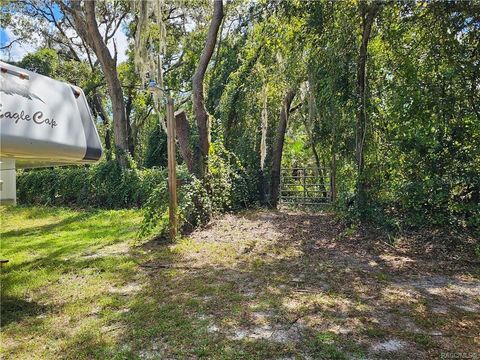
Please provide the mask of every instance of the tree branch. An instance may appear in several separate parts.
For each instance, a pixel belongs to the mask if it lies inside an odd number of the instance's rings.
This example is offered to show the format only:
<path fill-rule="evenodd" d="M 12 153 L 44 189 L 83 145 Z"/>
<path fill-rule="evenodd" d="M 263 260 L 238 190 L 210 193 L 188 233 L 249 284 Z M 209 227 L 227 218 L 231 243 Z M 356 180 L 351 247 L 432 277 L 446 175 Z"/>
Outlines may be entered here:
<path fill-rule="evenodd" d="M 8 44 L 4 46 L 0 47 L 0 50 L 2 50 L 12 47 L 14 43 L 19 42 L 20 42 L 26 39 L 26 37 L 20 37 L 22 38 L 18 38 L 13 40 Z"/>

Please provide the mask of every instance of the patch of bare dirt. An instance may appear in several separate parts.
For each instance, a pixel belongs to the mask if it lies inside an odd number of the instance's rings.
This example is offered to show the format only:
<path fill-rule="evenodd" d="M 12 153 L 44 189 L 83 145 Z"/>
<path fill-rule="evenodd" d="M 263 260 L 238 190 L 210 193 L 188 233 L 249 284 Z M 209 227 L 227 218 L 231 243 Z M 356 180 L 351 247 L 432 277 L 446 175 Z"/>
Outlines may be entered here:
<path fill-rule="evenodd" d="M 97 259 L 106 257 L 111 256 L 123 256 L 128 254 L 132 247 L 126 242 L 121 242 L 123 243 L 119 243 L 106 246 L 103 247 L 90 252 L 83 255 L 83 259 Z"/>
<path fill-rule="evenodd" d="M 347 353 L 360 351 L 370 358 L 437 358 L 443 353 L 477 353 L 480 346 L 480 286 L 477 263 L 452 256 L 443 248 L 437 251 L 432 241 L 409 240 L 405 238 L 393 243 L 381 234 L 360 232 L 348 234 L 331 214 L 282 210 L 247 212 L 235 215 L 229 214 L 214 220 L 207 226 L 192 233 L 185 242 L 171 246 L 176 255 L 173 264 L 150 264 L 152 268 L 159 269 L 168 265 L 179 267 L 175 278 L 181 285 L 183 275 L 191 281 L 204 281 L 213 286 L 231 285 L 243 311 L 239 319 L 233 316 L 220 293 L 205 296 L 196 294 L 197 290 L 183 289 L 183 295 L 202 299 L 210 313 L 200 315 L 209 321 L 207 332 L 235 341 L 249 339 L 294 344 L 300 354 L 308 354 L 310 350 L 307 345 L 323 334 L 334 334 L 337 346 Z"/>

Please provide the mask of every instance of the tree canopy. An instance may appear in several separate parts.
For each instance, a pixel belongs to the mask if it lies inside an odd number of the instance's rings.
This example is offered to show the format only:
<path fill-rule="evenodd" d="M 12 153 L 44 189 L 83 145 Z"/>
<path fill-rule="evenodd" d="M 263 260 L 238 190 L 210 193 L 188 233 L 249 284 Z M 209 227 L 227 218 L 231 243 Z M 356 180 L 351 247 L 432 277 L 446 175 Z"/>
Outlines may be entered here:
<path fill-rule="evenodd" d="M 22 67 L 81 86 L 84 90 L 98 124 L 108 157 L 117 159 L 122 167 L 165 167 L 165 109 L 160 105 L 168 93 L 176 103 L 180 163 L 187 163 L 189 172 L 206 182 L 227 164 L 243 169 L 237 175 L 248 179 L 250 186 L 248 203 L 258 202 L 275 206 L 278 199 L 281 168 L 312 167 L 330 190 L 333 203 L 352 218 L 372 220 L 393 228 L 427 224 L 479 229 L 480 222 L 480 3 L 473 1 L 364 1 L 236 0 L 223 2 L 201 0 L 133 2 L 122 0 L 25 0 L 4 2 L 2 25 L 12 36 L 2 46 L 3 58 Z M 9 58 L 9 51 L 21 42 L 28 43 L 31 33 L 38 37 L 37 50 L 18 59 Z M 148 92 L 146 85 L 153 78 L 163 92 Z M 125 54 L 119 52 L 118 36 L 126 39 L 128 46 Z"/>

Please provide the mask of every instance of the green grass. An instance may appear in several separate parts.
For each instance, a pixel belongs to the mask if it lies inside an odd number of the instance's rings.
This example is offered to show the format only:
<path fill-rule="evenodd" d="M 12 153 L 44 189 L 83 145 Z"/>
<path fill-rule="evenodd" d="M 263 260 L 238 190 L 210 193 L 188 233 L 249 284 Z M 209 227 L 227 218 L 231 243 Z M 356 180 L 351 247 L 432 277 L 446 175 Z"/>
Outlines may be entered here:
<path fill-rule="evenodd" d="M 324 359 L 339 360 L 356 358 L 354 359 L 360 359 L 365 357 L 362 350 L 351 341 L 343 340 L 337 335 L 331 332 L 326 331 L 324 332 L 318 332 L 311 335 L 307 341 L 307 346 L 315 359 Z"/>
<path fill-rule="evenodd" d="M 2 269 L 1 286 L 2 353 L 8 358 L 102 358 L 106 350 L 115 343 L 114 334 L 102 334 L 100 329 L 115 321 L 118 316 L 118 310 L 128 305 L 126 300 L 120 294 L 108 291 L 113 287 L 120 287 L 136 277 L 136 262 L 128 249 L 112 254 L 105 250 L 134 242 L 141 220 L 141 212 L 132 210 L 112 211 L 76 211 L 58 208 L 28 207 L 1 207 L 0 212 L 1 218 L 1 257 L 10 261 Z"/>
<path fill-rule="evenodd" d="M 433 315 L 427 310 L 432 306 L 428 297 L 410 303 L 407 314 L 400 311 L 405 304 L 397 294 L 381 293 L 383 287 L 394 279 L 388 271 L 373 273 L 367 291 L 380 293 L 380 297 L 363 299 L 352 287 L 351 277 L 343 278 L 344 262 L 335 263 L 332 259 L 306 255 L 297 250 L 305 243 L 297 242 L 297 234 L 277 233 L 275 241 L 257 239 L 253 251 L 243 252 L 250 231 L 258 231 L 258 224 L 242 215 L 224 221 L 236 223 L 225 231 L 221 223 L 171 243 L 136 238 L 142 222 L 142 213 L 138 210 L 76 210 L 36 207 L 0 207 L 1 257 L 11 260 L 1 269 L 1 358 L 10 359 L 249 359 L 311 358 L 318 359 L 361 359 L 369 356 L 372 346 L 390 339 L 402 339 L 422 353 L 433 350 L 443 338 L 430 336 L 429 332 L 436 329 L 448 335 L 450 327 L 459 322 L 457 314 Z M 401 328 L 393 321 L 381 323 L 383 315 L 405 316 L 420 328 L 418 332 Z M 475 314 L 462 314 L 461 321 L 475 331 Z M 457 344 L 474 347 L 470 338 L 457 337 Z"/>
<path fill-rule="evenodd" d="M 376 279 L 380 282 L 388 282 L 392 281 L 393 276 L 389 274 L 384 272 L 380 272 L 375 275 Z"/>

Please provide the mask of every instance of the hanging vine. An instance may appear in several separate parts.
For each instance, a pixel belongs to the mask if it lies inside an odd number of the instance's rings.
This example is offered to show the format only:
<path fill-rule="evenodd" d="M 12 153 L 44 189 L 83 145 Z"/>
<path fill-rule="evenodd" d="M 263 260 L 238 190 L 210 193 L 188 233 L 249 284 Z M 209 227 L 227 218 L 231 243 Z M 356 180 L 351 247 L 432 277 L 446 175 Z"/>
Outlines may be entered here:
<path fill-rule="evenodd" d="M 166 24 L 163 16 L 165 8 L 165 4 L 164 0 L 151 0 L 147 1 L 134 1 L 135 12 L 138 13 L 138 19 L 135 40 L 135 49 L 134 58 L 135 68 L 141 77 L 144 84 L 147 79 L 152 82 L 155 87 L 154 105 L 157 112 L 163 111 L 163 103 L 162 99 L 165 95 L 163 73 L 163 57 L 166 51 Z M 163 122 L 160 126 L 164 127 Z"/>

